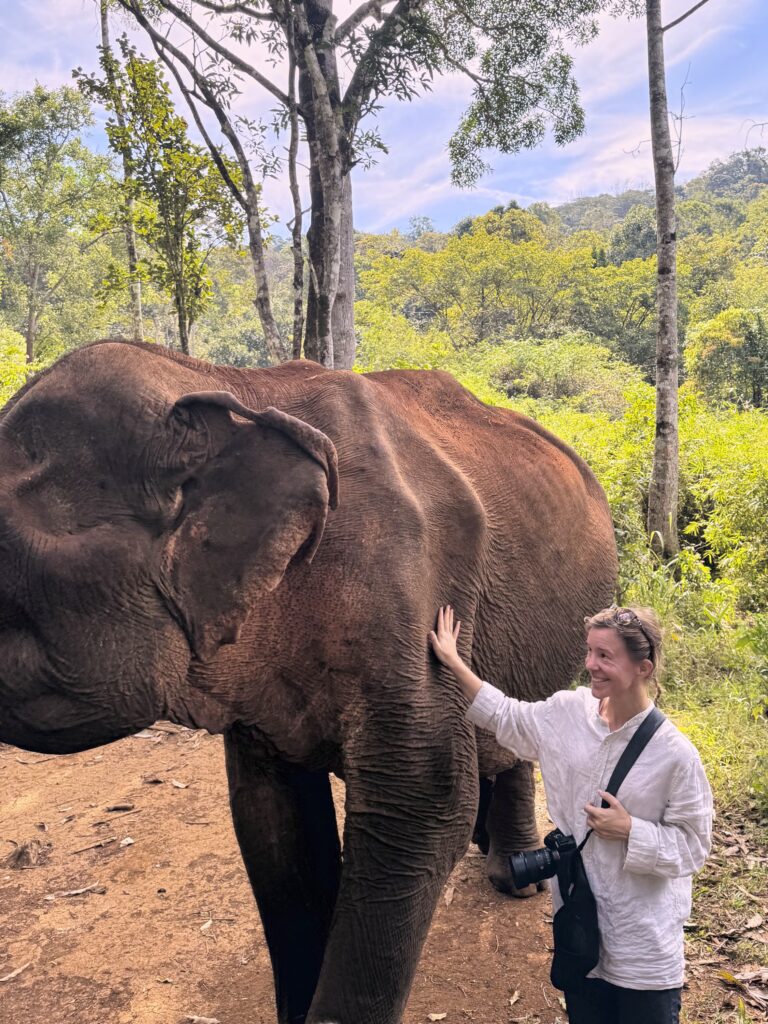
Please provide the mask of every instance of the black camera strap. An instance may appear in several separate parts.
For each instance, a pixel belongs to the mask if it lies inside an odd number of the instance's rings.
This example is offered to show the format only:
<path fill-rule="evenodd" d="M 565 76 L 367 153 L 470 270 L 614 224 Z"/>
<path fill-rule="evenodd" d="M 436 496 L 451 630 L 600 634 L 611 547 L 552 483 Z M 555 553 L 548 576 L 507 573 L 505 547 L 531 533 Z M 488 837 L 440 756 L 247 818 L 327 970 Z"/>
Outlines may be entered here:
<path fill-rule="evenodd" d="M 611 795 L 615 796 L 629 771 L 654 734 L 667 718 L 658 708 L 654 706 L 629 741 L 614 769 L 605 790 Z M 578 848 L 580 852 L 593 832 L 591 828 Z M 610 806 L 604 798 L 601 805 L 604 809 Z"/>

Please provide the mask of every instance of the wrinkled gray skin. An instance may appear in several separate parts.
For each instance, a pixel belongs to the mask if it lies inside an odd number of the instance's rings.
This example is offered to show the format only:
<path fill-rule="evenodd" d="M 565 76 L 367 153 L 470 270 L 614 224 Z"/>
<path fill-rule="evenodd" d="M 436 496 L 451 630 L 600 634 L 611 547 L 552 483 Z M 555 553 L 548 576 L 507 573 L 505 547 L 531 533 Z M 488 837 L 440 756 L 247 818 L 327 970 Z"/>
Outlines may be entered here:
<path fill-rule="evenodd" d="M 16 396 L 0 415 L 0 741 L 47 753 L 75 752 L 127 736 L 161 718 L 223 734 L 234 824 L 272 955 L 279 1023 L 398 1024 L 441 886 L 468 843 L 477 802 L 477 768 L 500 777 L 489 819 L 491 875 L 506 886 L 506 853 L 537 845 L 530 768 L 514 766 L 485 733 L 478 747 L 458 686 L 429 653 L 427 638 L 439 604 L 453 603 L 463 623 L 460 648 L 477 672 L 523 699 L 541 698 L 569 681 L 582 656 L 584 616 L 610 600 L 617 563 L 605 497 L 583 461 L 532 421 L 479 403 L 445 374 L 397 371 L 363 376 L 298 362 L 259 372 L 217 368 L 149 346 L 103 343 L 71 353 Z M 347 794 L 342 864 L 327 773 L 343 775 Z"/>

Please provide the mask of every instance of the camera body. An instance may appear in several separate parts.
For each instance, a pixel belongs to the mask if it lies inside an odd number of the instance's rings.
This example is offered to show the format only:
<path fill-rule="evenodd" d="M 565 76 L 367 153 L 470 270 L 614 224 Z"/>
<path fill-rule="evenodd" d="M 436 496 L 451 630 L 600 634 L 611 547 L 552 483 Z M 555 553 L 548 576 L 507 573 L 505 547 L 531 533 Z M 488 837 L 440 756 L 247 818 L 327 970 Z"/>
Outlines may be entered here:
<path fill-rule="evenodd" d="M 519 889 L 552 877 L 557 873 L 561 861 L 576 850 L 577 844 L 573 836 L 564 834 L 561 830 L 555 829 L 545 836 L 543 848 L 514 854 L 509 858 L 514 884 Z"/>

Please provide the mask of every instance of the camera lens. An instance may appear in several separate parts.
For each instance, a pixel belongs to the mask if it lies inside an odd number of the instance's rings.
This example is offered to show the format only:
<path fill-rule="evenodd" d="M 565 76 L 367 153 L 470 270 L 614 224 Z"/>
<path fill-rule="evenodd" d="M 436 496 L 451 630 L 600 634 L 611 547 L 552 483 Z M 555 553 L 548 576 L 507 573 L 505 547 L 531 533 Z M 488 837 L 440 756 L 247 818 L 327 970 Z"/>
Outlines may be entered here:
<path fill-rule="evenodd" d="M 514 884 L 519 889 L 553 876 L 556 872 L 560 856 L 558 852 L 544 848 L 531 851 L 526 851 L 514 854 L 509 858 Z"/>

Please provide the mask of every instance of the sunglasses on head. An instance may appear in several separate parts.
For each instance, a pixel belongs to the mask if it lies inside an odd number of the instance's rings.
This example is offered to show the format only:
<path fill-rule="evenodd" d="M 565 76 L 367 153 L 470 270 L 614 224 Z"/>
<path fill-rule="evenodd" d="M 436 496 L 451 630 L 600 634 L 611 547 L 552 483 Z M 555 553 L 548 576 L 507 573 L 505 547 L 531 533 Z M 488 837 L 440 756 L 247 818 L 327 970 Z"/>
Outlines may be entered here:
<path fill-rule="evenodd" d="M 654 661 L 655 646 L 651 638 L 648 634 L 641 620 L 633 610 L 625 608 L 617 608 L 612 611 L 612 617 L 615 622 L 621 625 L 636 625 L 648 643 L 650 651 L 650 660 Z"/>

